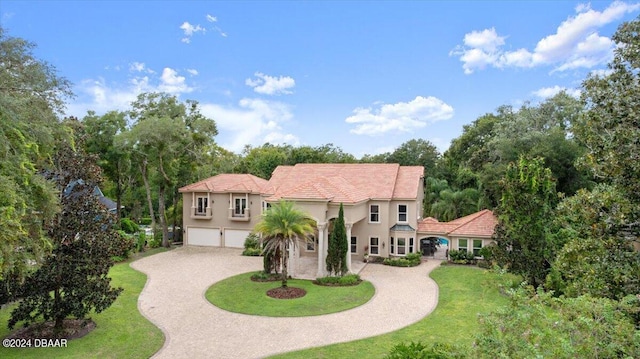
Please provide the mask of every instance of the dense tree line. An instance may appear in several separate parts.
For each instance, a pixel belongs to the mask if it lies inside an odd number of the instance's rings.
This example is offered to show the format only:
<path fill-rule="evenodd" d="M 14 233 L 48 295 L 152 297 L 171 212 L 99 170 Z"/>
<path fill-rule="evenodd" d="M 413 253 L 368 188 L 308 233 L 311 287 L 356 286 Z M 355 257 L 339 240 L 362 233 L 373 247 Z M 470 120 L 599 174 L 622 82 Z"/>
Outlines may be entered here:
<path fill-rule="evenodd" d="M 425 192 L 424 215 L 448 221 L 484 208 L 494 209 L 499 219 L 491 259 L 504 269 L 518 274 L 544 295 L 561 298 L 555 305 L 568 313 L 586 308 L 591 300 L 595 308 L 617 306 L 626 308 L 621 318 L 626 329 L 628 321 L 640 326 L 640 253 L 633 246 L 640 247 L 640 119 L 640 19 L 622 25 L 612 39 L 618 44 L 607 74 L 590 76 L 583 82 L 580 100 L 563 92 L 540 103 L 526 103 L 519 108 L 504 105 L 464 126 L 462 133 L 443 154 L 427 139 L 410 139 L 391 152 L 357 158 L 331 143 L 315 147 L 266 144 L 246 147 L 239 155 L 224 149 L 215 143 L 216 122 L 200 113 L 198 103 L 162 93 L 141 93 L 128 110 L 97 114 L 91 111 L 79 121 L 64 119 L 64 104 L 72 95 L 68 81 L 58 75 L 50 64 L 33 57 L 34 44 L 7 36 L 0 27 L 0 228 L 0 298 L 3 303 L 13 299 L 35 297 L 29 306 L 21 306 L 15 321 L 62 318 L 33 308 L 46 305 L 39 287 L 65 293 L 65 283 L 49 284 L 47 270 L 58 266 L 52 256 L 77 255 L 92 241 L 107 242 L 113 234 L 91 237 L 79 227 L 83 220 L 67 218 L 88 215 L 105 220 L 111 217 L 92 207 L 80 212 L 68 209 L 71 201 L 87 194 L 86 185 L 76 186 L 77 195 L 63 195 L 72 182 L 82 179 L 89 186 L 99 185 L 107 195 L 117 200 L 117 217 L 149 218 L 165 246 L 169 245 L 169 228 L 181 225 L 182 204 L 178 187 L 220 173 L 250 173 L 268 180 L 276 166 L 303 163 L 395 163 L 425 167 Z M 104 297 L 86 297 L 80 307 L 57 302 L 60 313 L 84 315 L 86 308 L 102 309 L 118 295 L 105 281 L 110 261 L 84 267 L 93 283 L 74 280 L 73 284 L 103 290 Z M 483 343 L 495 343 L 495 327 L 504 323 L 506 312 L 483 319 L 483 339 L 477 343 L 487 356 L 502 352 L 500 347 L 482 348 Z M 92 254 L 110 257 L 108 246 Z M 70 171 L 75 160 L 86 172 Z M 516 300 L 514 310 L 528 301 Z M 543 302 L 533 298 L 530 306 Z M 532 298 L 539 292 L 528 290 Z"/>

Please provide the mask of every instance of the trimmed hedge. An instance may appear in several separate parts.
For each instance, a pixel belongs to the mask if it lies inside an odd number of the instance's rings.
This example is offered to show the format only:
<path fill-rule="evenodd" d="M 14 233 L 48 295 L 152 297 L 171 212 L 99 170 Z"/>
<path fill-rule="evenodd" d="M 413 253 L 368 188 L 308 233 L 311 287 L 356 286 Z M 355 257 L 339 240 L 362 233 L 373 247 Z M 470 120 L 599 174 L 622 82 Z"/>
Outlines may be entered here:
<path fill-rule="evenodd" d="M 403 258 L 388 258 L 384 259 L 383 264 L 392 266 L 409 267 L 413 267 L 419 265 L 421 262 L 421 253 L 409 253 Z"/>
<path fill-rule="evenodd" d="M 360 284 L 362 281 L 359 275 L 355 274 L 349 274 L 347 275 L 338 277 L 332 276 L 323 277 L 317 278 L 314 282 L 314 284 L 325 286 L 352 286 Z"/>
<path fill-rule="evenodd" d="M 449 250 L 449 255 L 450 261 L 456 264 L 475 264 L 475 257 L 473 253 L 462 250 L 451 250 L 450 252 Z"/>

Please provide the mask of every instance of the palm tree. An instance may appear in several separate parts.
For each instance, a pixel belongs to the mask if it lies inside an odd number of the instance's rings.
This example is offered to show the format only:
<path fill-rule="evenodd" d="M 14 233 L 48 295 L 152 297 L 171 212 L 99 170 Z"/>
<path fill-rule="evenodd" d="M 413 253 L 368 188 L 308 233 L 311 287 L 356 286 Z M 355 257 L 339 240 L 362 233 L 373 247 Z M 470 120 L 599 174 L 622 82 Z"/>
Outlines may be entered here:
<path fill-rule="evenodd" d="M 292 202 L 282 200 L 272 206 L 263 215 L 262 220 L 255 226 L 255 231 L 263 236 L 265 255 L 271 255 L 279 251 L 283 257 L 282 264 L 283 268 L 282 273 L 282 287 L 287 288 L 287 282 L 288 248 L 297 246 L 297 239 L 308 241 L 315 232 L 314 221 L 305 213 L 295 208 Z"/>
<path fill-rule="evenodd" d="M 478 210 L 479 202 L 479 191 L 472 188 L 468 188 L 460 191 L 453 191 L 449 189 L 443 190 L 440 194 L 439 200 L 433 204 L 431 211 L 432 215 L 441 220 L 448 221 L 470 214 Z"/>

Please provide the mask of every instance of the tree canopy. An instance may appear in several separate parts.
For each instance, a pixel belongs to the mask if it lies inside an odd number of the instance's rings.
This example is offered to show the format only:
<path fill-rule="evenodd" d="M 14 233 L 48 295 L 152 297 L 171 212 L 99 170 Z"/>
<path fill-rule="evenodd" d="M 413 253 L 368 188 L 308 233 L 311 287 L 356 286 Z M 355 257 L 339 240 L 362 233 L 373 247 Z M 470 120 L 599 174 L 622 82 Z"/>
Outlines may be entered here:
<path fill-rule="evenodd" d="M 58 74 L 53 66 L 33 55 L 35 44 L 22 39 L 8 36 L 0 26 L 0 225 L 3 229 L 0 234 L 0 280 L 2 291 L 6 293 L 15 283 L 19 282 L 32 267 L 31 262 L 39 263 L 43 255 L 52 247 L 42 227 L 43 223 L 50 221 L 59 209 L 54 189 L 41 175 L 42 171 L 50 166 L 57 134 L 61 131 L 57 116 L 64 108 L 64 101 L 72 95 L 69 82 Z"/>

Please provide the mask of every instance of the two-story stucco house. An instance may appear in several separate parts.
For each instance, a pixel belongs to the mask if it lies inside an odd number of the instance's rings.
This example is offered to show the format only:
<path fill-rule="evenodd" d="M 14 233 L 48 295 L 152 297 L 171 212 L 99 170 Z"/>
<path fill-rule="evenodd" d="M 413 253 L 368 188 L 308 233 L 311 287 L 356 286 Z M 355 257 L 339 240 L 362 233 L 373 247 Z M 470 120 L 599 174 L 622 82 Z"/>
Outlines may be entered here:
<path fill-rule="evenodd" d="M 244 239 L 260 219 L 260 215 L 269 205 L 282 199 L 295 202 L 297 207 L 310 215 L 317 223 L 317 242 L 300 245 L 294 256 L 317 256 L 319 276 L 324 274 L 329 233 L 333 222 L 337 217 L 340 204 L 344 205 L 344 215 L 351 254 L 347 256 L 349 267 L 352 258 L 362 260 L 366 250 L 372 256 L 400 256 L 419 251 L 416 232 L 422 213 L 424 167 L 415 166 L 401 166 L 397 164 L 298 164 L 294 166 L 280 166 L 275 169 L 269 182 L 251 175 L 221 174 L 181 188 L 183 194 L 185 245 L 242 247 Z"/>

